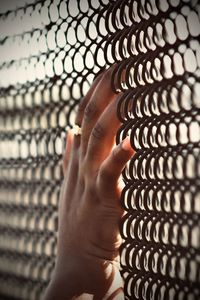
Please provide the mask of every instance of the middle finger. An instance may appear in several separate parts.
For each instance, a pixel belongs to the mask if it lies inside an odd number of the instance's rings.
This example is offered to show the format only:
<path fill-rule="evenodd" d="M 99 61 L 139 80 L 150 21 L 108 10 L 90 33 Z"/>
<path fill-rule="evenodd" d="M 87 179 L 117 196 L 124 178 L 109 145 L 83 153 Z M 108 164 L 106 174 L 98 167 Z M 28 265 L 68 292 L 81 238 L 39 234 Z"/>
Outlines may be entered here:
<path fill-rule="evenodd" d="M 84 114 L 82 126 L 81 145 L 81 153 L 84 157 L 87 150 L 88 143 L 90 135 L 98 119 L 109 104 L 111 102 L 116 99 L 117 95 L 112 91 L 111 86 L 111 77 L 113 69 L 112 67 L 108 69 L 101 79 L 94 91 L 90 100 L 86 107 Z"/>

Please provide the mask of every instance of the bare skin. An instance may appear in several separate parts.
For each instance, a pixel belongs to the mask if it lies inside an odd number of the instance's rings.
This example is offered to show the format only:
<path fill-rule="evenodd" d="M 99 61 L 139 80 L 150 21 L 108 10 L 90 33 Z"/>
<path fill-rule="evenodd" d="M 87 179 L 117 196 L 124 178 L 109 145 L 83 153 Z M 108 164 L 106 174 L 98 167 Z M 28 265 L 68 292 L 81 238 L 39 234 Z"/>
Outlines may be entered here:
<path fill-rule="evenodd" d="M 120 124 L 116 114 L 118 96 L 111 91 L 111 77 L 112 67 L 97 77 L 88 93 L 80 104 L 75 123 L 82 127 L 82 135 L 74 135 L 69 131 L 63 165 L 65 176 L 60 197 L 59 210 L 58 249 L 55 271 L 45 296 L 45 300 L 90 299 L 124 299 L 123 292 L 123 281 L 118 270 L 118 258 L 121 239 L 119 232 L 119 222 L 124 213 L 119 203 L 121 191 L 119 180 L 123 168 L 134 152 L 130 145 L 129 137 L 125 139 L 120 145 L 114 146 L 115 136 Z M 84 299 L 84 294 L 90 294 L 94 297 L 88 296 Z"/>

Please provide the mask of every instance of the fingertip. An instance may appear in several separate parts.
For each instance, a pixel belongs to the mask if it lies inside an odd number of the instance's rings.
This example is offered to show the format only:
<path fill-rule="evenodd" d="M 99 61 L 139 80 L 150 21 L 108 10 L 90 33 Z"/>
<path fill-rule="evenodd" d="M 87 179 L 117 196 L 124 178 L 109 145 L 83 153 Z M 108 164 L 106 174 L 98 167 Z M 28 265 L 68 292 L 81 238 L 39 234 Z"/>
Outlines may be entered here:
<path fill-rule="evenodd" d="M 130 136 L 128 136 L 122 141 L 121 145 L 122 149 L 128 152 L 130 152 L 134 153 L 135 152 L 131 145 L 130 138 Z"/>

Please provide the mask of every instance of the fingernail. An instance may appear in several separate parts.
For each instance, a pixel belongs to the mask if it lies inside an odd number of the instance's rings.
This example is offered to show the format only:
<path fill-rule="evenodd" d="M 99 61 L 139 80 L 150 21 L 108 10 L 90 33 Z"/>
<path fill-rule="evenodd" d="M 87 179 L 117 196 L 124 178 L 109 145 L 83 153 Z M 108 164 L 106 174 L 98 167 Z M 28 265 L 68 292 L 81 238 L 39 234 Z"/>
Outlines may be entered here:
<path fill-rule="evenodd" d="M 131 144 L 130 141 L 130 137 L 128 136 L 123 140 L 122 144 L 122 148 L 126 151 L 132 150 Z"/>

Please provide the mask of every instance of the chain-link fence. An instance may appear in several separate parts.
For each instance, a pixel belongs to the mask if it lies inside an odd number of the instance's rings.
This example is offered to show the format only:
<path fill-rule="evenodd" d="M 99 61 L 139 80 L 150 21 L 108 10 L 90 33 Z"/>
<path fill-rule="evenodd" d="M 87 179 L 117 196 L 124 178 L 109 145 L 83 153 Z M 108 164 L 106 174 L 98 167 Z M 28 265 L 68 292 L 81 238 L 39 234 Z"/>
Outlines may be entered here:
<path fill-rule="evenodd" d="M 117 142 L 121 141 L 126 135 L 130 134 L 132 145 L 137 152 L 128 164 L 124 174 L 126 186 L 122 194 L 121 202 L 126 211 L 121 230 L 124 242 L 121 252 L 122 273 L 124 277 L 126 299 L 175 299 L 186 300 L 200 299 L 200 34 L 200 0 L 120 0 L 116 1 L 100 0 L 62 0 L 24 1 L 9 1 L 1 6 L 0 23 L 0 285 L 1 299 L 41 299 L 50 278 L 56 254 L 57 207 L 62 177 L 61 163 L 67 127 L 73 124 L 77 105 L 90 86 L 94 77 L 103 67 L 115 64 L 113 75 L 113 90 L 123 91 L 117 112 L 122 124 L 117 136 Z"/>

